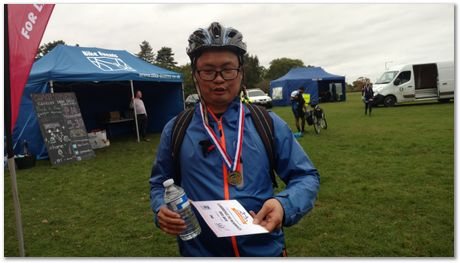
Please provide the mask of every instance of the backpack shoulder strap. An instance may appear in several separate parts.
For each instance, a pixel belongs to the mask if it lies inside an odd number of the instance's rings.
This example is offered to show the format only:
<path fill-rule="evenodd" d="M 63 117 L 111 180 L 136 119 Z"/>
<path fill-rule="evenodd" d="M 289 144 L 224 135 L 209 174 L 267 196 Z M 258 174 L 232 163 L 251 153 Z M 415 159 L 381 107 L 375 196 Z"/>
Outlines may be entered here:
<path fill-rule="evenodd" d="M 269 112 L 264 108 L 256 105 L 250 104 L 245 104 L 249 109 L 255 126 L 258 133 L 261 138 L 266 150 L 269 159 L 270 167 L 270 175 L 274 189 L 278 187 L 275 176 L 274 167 L 275 160 L 274 137 L 274 130 L 273 121 L 269 115 Z"/>
<path fill-rule="evenodd" d="M 194 107 L 183 111 L 178 115 L 173 125 L 171 136 L 171 145 L 172 153 L 171 151 L 175 172 L 173 178 L 176 185 L 181 185 L 180 162 L 179 156 L 182 143 L 187 129 L 191 121 L 194 111 Z"/>

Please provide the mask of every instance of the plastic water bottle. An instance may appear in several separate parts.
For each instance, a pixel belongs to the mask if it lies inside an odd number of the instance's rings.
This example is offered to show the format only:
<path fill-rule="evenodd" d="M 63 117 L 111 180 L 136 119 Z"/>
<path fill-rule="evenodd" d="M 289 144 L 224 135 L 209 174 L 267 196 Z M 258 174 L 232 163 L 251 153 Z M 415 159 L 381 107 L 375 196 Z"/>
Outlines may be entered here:
<path fill-rule="evenodd" d="M 182 218 L 185 222 L 187 226 L 185 230 L 179 235 L 182 240 L 186 241 L 194 238 L 201 233 L 201 228 L 193 211 L 190 203 L 183 189 L 175 184 L 173 179 L 169 179 L 165 181 L 164 180 L 163 185 L 165 188 L 164 200 L 170 210 L 174 211 L 180 214 Z"/>

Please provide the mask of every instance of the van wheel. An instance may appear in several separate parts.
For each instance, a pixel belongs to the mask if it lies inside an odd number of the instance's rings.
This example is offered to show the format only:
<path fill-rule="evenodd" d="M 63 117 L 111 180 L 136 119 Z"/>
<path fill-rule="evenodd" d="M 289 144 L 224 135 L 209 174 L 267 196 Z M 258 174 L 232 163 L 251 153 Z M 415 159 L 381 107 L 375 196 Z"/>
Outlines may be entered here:
<path fill-rule="evenodd" d="M 385 97 L 383 103 L 385 107 L 392 107 L 394 106 L 396 102 L 396 98 L 394 96 L 390 95 Z"/>
<path fill-rule="evenodd" d="M 447 103 L 451 100 L 449 99 L 447 99 L 443 98 L 445 99 L 438 99 L 439 102 L 443 103 Z"/>

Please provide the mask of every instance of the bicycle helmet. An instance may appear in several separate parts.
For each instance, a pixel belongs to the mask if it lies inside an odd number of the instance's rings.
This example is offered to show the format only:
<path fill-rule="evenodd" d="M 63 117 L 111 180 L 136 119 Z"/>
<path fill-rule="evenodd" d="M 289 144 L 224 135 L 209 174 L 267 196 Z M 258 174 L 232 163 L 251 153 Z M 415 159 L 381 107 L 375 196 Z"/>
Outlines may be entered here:
<path fill-rule="evenodd" d="M 191 60 L 193 66 L 195 64 L 195 60 L 201 55 L 203 51 L 214 48 L 220 49 L 218 48 L 229 50 L 235 52 L 238 56 L 242 64 L 243 55 L 246 53 L 246 43 L 242 42 L 243 37 L 241 33 L 237 30 L 233 28 L 229 27 L 224 27 L 218 22 L 213 22 L 207 29 L 201 28 L 194 31 L 190 36 L 188 40 L 188 46 L 186 49 L 186 51 Z"/>

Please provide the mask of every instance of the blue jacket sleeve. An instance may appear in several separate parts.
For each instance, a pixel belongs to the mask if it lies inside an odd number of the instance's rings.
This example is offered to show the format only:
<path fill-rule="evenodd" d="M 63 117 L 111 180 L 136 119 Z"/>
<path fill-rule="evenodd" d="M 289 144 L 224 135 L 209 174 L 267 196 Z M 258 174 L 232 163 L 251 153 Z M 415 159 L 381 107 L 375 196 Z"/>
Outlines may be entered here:
<path fill-rule="evenodd" d="M 274 196 L 282 205 L 285 212 L 283 226 L 290 226 L 296 223 L 308 212 L 313 208 L 319 190 L 320 180 L 320 176 L 317 170 L 313 165 L 308 156 L 293 135 L 287 124 L 275 114 L 271 113 L 274 125 L 275 149 L 277 155 L 275 167 L 276 172 L 286 185 L 285 189 Z"/>
<path fill-rule="evenodd" d="M 171 141 L 171 134 L 172 128 L 175 118 L 167 123 L 161 135 L 160 142 L 157 152 L 156 158 L 153 165 L 150 180 L 149 179 L 150 187 L 150 193 L 151 207 L 155 215 L 155 223 L 158 228 L 158 220 L 156 215 L 159 209 L 164 203 L 164 188 L 162 183 L 166 180 L 173 177 L 174 169 L 171 154 L 171 147 L 170 149 Z"/>

